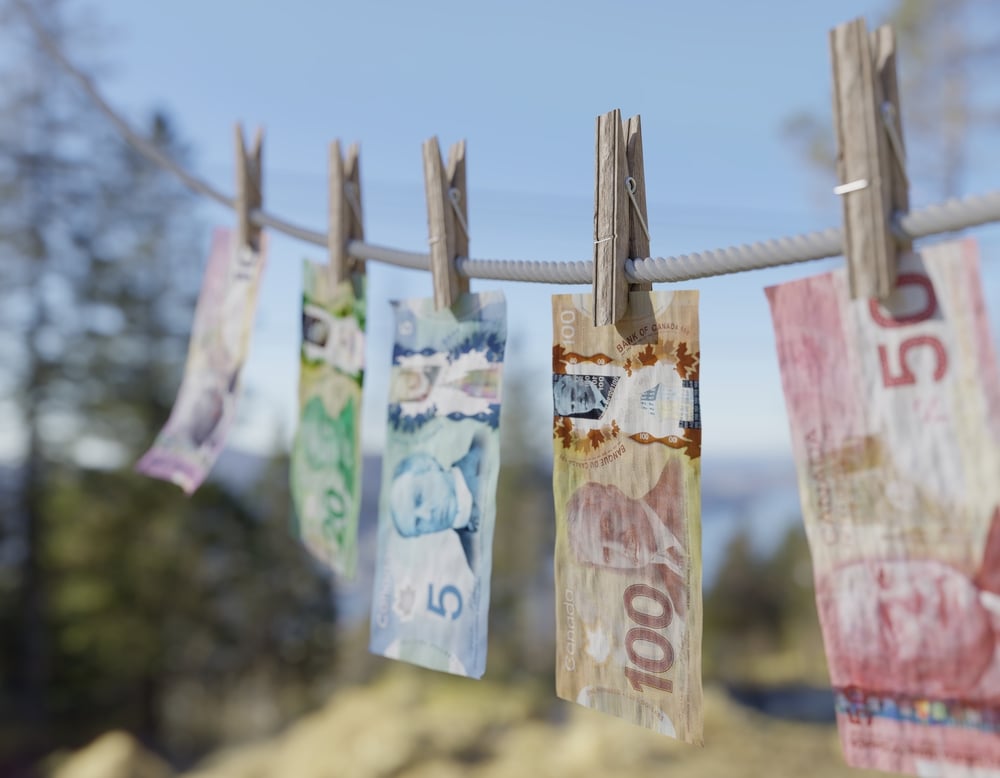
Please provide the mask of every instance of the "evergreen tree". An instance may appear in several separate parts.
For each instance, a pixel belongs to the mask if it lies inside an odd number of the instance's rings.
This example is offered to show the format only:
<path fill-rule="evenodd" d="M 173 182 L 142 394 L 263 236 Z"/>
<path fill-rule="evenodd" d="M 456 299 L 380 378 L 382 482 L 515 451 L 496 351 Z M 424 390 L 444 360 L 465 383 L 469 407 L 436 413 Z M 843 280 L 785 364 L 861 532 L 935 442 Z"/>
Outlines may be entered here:
<path fill-rule="evenodd" d="M 315 701 L 316 680 L 331 667 L 333 604 L 329 583 L 314 570 L 288 530 L 287 463 L 260 467 L 254 494 L 241 497 L 210 483 L 189 501 L 174 486 L 135 475 L 131 468 L 165 421 L 179 385 L 207 240 L 195 216 L 196 200 L 176 180 L 131 149 L 39 45 L 17 1 L 3 10 L 4 69 L 0 76 L 0 424 L 3 430 L 0 473 L 0 731 L 0 770 L 59 745 L 76 745 L 113 725 L 130 729 L 178 757 L 200 752 L 228 734 L 227 721 L 264 721 L 267 726 Z M 71 18 L 77 7 L 66 0 L 39 0 L 27 7 L 63 52 L 82 62 L 91 22 Z M 156 114 L 144 133 L 161 152 L 186 164 L 186 152 L 167 116 Z"/>

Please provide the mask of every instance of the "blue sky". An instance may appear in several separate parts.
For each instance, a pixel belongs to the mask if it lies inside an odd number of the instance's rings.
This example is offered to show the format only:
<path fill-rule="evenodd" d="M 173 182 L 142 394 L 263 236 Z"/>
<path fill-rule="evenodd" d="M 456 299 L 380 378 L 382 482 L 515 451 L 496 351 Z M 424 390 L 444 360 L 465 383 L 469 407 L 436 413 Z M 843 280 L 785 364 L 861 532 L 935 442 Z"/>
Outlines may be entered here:
<path fill-rule="evenodd" d="M 463 137 L 468 142 L 469 221 L 473 257 L 577 261 L 592 256 L 594 117 L 613 108 L 642 116 L 652 253 L 659 257 L 834 226 L 841 216 L 832 184 L 804 166 L 779 133 L 782 120 L 799 109 L 828 114 L 830 101 L 829 28 L 862 14 L 873 24 L 887 3 L 840 0 L 780 0 L 766 4 L 737 2 L 501 3 L 375 1 L 344 3 L 174 0 L 170 3 L 99 0 L 94 6 L 111 29 L 101 87 L 114 106 L 135 120 L 156 106 L 168 109 L 195 150 L 194 171 L 229 193 L 233 188 L 232 123 L 265 127 L 265 209 L 304 226 L 325 230 L 327 145 L 333 138 L 360 142 L 366 232 L 370 242 L 415 251 L 428 250 L 420 147 L 424 139 L 436 134 L 444 147 Z M 840 259 L 679 284 L 701 290 L 704 455 L 789 455 L 788 431 L 764 286 L 836 267 Z M 298 373 L 300 259 L 324 260 L 323 250 L 274 234 L 245 385 L 247 399 L 231 445 L 257 450 L 291 435 Z M 472 290 L 504 289 L 509 313 L 507 376 L 526 382 L 540 451 L 549 445 L 550 295 L 585 287 L 473 281 Z M 370 263 L 369 334 L 364 437 L 366 448 L 378 451 L 383 435 L 390 338 L 388 299 L 431 295 L 430 275 Z M 984 281 L 994 334 L 1000 333 L 1000 266 L 998 229 L 976 229 L 984 250 Z M 970 182 L 969 193 L 999 186 L 1000 164 L 995 157 Z M 233 222 L 226 210 L 206 203 L 205 224 Z M 911 197 L 917 206 L 937 199 L 916 187 Z"/>

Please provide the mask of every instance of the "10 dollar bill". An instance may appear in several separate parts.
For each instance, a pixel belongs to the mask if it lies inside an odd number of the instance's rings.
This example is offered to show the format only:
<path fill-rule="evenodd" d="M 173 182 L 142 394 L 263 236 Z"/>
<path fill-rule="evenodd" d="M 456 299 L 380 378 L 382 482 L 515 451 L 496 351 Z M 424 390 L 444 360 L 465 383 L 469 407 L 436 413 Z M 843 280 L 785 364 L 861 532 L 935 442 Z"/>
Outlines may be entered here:
<path fill-rule="evenodd" d="M 236 245 L 233 231 L 219 227 L 213 234 L 212 246 L 196 308 L 182 383 L 169 418 L 150 450 L 136 463 L 136 470 L 153 477 L 174 482 L 190 495 L 201 485 L 224 447 L 227 434 L 235 417 L 242 370 L 248 355 L 258 294 L 266 256 L 266 235 L 262 235 L 259 249 Z"/>

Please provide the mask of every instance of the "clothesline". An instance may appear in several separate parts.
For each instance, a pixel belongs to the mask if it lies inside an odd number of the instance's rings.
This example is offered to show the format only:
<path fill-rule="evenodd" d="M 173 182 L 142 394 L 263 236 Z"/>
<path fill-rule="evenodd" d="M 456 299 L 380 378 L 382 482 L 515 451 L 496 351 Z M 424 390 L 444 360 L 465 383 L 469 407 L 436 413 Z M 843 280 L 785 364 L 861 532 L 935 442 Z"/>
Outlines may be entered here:
<path fill-rule="evenodd" d="M 625 274 L 628 280 L 636 282 L 680 282 L 692 279 L 741 272 L 838 256 L 843 253 L 843 230 L 839 226 L 824 230 L 668 257 L 633 258 L 626 261 Z M 104 98 L 91 78 L 70 62 L 30 9 L 26 0 L 14 0 L 45 50 L 77 83 L 132 147 L 151 161 L 171 173 L 192 190 L 230 209 L 235 209 L 235 199 L 185 169 L 136 131 Z M 981 194 L 954 199 L 897 215 L 893 226 L 896 235 L 904 239 L 915 239 L 959 230 L 1000 220 L 1000 189 Z M 458 274 L 471 278 L 559 284 L 590 284 L 593 280 L 592 260 L 570 261 L 545 261 L 460 257 L 455 261 Z M 348 253 L 356 259 L 371 260 L 406 268 L 430 270 L 430 254 L 401 250 L 356 240 L 348 244 Z M 304 227 L 262 210 L 254 210 L 250 216 L 252 223 L 325 248 L 328 244 L 326 233 Z"/>

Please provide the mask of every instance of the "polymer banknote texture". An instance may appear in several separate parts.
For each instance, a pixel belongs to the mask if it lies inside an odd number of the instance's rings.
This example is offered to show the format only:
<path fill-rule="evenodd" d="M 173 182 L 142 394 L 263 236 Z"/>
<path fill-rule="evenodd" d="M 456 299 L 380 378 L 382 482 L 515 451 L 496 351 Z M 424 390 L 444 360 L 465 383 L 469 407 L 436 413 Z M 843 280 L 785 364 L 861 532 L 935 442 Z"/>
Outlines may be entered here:
<path fill-rule="evenodd" d="M 298 536 L 316 559 L 330 569 L 351 579 L 355 574 L 357 559 L 357 538 L 361 493 L 361 407 L 365 352 L 365 276 L 358 274 L 338 284 L 328 265 L 303 262 L 302 344 L 300 354 L 299 419 L 291 455 L 290 476 Z"/>
<path fill-rule="evenodd" d="M 219 228 L 214 231 L 211 250 L 196 308 L 183 380 L 171 414 L 150 450 L 136 464 L 137 471 L 153 477 L 174 482 L 188 494 L 193 493 L 203 482 L 225 444 L 225 440 L 235 415 L 242 369 L 248 354 L 258 293 L 266 256 L 266 236 L 262 235 L 259 250 L 236 245 L 231 229 Z"/>
<path fill-rule="evenodd" d="M 450 309 L 436 310 L 430 298 L 394 302 L 395 336 L 389 391 L 388 430 L 383 465 L 370 643 L 371 652 L 435 669 L 478 678 L 485 670 L 487 626 L 496 487 L 499 470 L 499 426 L 502 366 L 506 336 L 505 302 L 501 292 L 462 295 Z"/>
<path fill-rule="evenodd" d="M 627 316 L 616 325 L 593 326 L 593 295 L 553 296 L 554 495 L 556 520 L 555 572 L 557 603 L 557 695 L 692 743 L 702 742 L 700 487 L 701 424 L 699 400 L 700 355 L 696 291 L 630 292 Z"/>
<path fill-rule="evenodd" d="M 975 243 L 963 241 L 934 245 L 902 257 L 895 291 L 887 301 L 850 300 L 843 270 L 768 288 L 797 467 L 803 513 L 813 561 L 817 598 L 843 748 L 849 765 L 931 776 L 1000 776 L 1000 385 L 981 292 Z"/>

